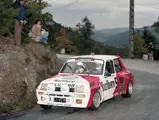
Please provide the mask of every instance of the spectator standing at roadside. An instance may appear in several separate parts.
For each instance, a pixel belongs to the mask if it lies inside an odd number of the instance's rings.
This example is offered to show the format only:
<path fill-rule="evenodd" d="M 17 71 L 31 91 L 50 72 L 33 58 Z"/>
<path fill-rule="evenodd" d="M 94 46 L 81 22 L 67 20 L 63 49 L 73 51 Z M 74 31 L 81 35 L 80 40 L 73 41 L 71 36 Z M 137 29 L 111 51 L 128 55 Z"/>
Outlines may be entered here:
<path fill-rule="evenodd" d="M 148 57 L 149 55 L 149 60 L 153 61 L 154 59 L 153 55 L 154 47 L 152 42 L 150 42 L 148 46 L 148 52 L 149 50 Z"/>
<path fill-rule="evenodd" d="M 25 1 L 26 0 L 16 0 L 14 4 L 13 5 L 14 8 L 18 10 L 19 13 L 18 16 L 15 17 L 15 24 L 14 39 L 14 44 L 17 45 L 21 45 L 21 36 L 22 28 L 23 24 L 26 24 L 26 9 L 24 5 Z"/>

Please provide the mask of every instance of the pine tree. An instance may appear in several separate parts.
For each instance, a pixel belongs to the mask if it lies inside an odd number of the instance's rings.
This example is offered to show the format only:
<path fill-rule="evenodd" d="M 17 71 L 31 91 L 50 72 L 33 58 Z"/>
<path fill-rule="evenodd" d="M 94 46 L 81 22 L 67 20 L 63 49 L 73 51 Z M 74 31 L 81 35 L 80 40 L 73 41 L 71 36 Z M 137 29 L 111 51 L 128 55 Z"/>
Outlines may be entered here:
<path fill-rule="evenodd" d="M 78 25 L 76 25 L 80 40 L 80 42 L 83 44 L 80 44 L 79 49 L 83 50 L 85 50 L 81 52 L 86 52 L 87 55 L 89 51 L 90 53 L 90 51 L 94 44 L 93 43 L 91 37 L 93 33 L 93 29 L 96 27 L 93 25 L 92 25 L 91 21 L 86 17 L 85 16 L 82 20 L 82 22 L 77 24 Z"/>
<path fill-rule="evenodd" d="M 27 14 L 31 16 L 29 17 L 28 20 L 30 24 L 34 22 L 35 20 L 39 18 L 43 19 L 43 16 L 46 16 L 44 15 L 49 13 L 42 13 L 42 10 L 48 6 L 48 3 L 43 1 L 44 0 L 28 0 L 27 2 L 26 0 Z"/>
<path fill-rule="evenodd" d="M 18 13 L 18 11 L 13 8 L 12 9 L 13 0 L 1 0 L 0 3 L 0 35 L 5 35 L 3 36 L 10 35 L 11 35 L 11 31 L 13 31 L 14 23 L 14 18 Z"/>

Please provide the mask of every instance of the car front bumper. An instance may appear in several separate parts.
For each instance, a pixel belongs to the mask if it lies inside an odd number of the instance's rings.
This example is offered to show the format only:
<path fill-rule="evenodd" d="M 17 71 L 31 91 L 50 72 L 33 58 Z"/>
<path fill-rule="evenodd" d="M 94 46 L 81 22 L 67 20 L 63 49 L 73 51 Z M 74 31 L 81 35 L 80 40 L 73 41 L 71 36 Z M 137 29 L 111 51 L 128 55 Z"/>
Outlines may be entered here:
<path fill-rule="evenodd" d="M 42 91 L 38 90 L 36 92 L 37 100 L 37 104 L 42 105 L 58 106 L 67 107 L 85 108 L 87 108 L 88 103 L 90 98 L 90 93 L 59 93 L 61 92 L 47 93 L 46 91 Z"/>

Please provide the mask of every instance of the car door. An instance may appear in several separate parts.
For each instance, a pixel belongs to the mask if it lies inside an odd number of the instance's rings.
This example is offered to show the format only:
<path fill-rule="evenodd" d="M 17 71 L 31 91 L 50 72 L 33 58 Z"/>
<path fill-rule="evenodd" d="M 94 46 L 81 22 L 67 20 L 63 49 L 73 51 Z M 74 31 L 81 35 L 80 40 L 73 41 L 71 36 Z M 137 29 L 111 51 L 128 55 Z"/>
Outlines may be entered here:
<path fill-rule="evenodd" d="M 115 69 L 117 75 L 118 87 L 118 91 L 121 93 L 124 89 L 124 78 L 125 72 L 124 74 L 125 69 L 123 68 L 119 59 L 114 59 L 114 63 Z"/>
<path fill-rule="evenodd" d="M 112 60 L 108 60 L 110 61 L 106 61 L 104 73 L 104 80 L 102 85 L 103 91 L 104 100 L 106 100 L 112 98 L 114 95 L 113 94 L 115 90 L 116 86 L 116 75 L 113 62 Z"/>

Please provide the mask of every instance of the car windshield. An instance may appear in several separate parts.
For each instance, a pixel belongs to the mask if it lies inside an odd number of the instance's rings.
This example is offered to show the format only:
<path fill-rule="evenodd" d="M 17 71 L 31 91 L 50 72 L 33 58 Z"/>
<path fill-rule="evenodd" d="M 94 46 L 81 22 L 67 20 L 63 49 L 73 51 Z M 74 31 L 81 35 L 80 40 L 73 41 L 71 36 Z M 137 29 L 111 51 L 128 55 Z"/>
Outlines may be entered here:
<path fill-rule="evenodd" d="M 71 59 L 67 61 L 61 70 L 60 73 L 67 73 L 82 74 L 88 74 L 99 75 L 103 74 L 103 69 L 104 61 L 99 59 L 95 59 L 86 58 L 82 59 Z M 79 62 L 80 64 L 80 65 L 78 64 Z"/>

